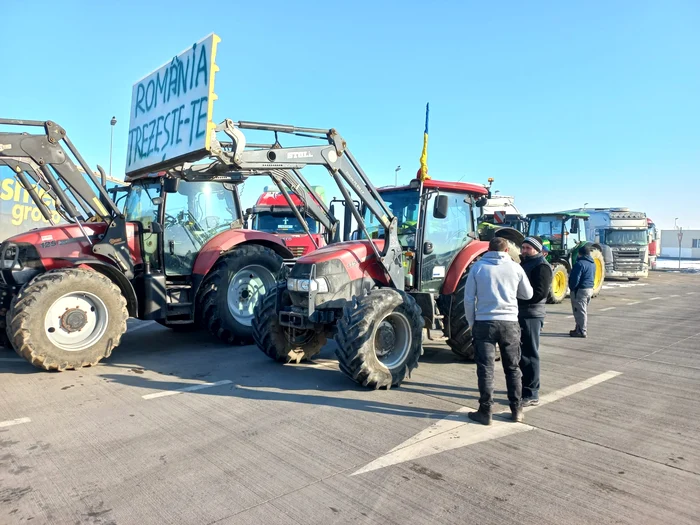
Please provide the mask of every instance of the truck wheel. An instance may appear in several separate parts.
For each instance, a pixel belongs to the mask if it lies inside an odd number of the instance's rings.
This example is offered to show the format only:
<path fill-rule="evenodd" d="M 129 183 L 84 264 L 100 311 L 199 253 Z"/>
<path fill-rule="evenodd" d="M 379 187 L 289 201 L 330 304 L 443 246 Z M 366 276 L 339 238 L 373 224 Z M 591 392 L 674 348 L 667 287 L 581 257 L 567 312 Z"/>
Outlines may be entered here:
<path fill-rule="evenodd" d="M 474 360 L 475 356 L 475 349 L 472 334 L 465 315 L 464 298 L 465 289 L 469 268 L 468 268 L 461 277 L 456 289 L 454 293 L 450 295 L 440 295 L 437 302 L 439 310 L 444 317 L 443 319 L 445 324 L 444 333 L 447 338 L 447 343 L 453 353 L 463 360 Z"/>
<path fill-rule="evenodd" d="M 95 365 L 103 358 L 108 357 L 118 344 L 127 327 L 126 322 L 128 317 L 127 304 L 119 288 L 107 277 L 98 272 L 76 268 L 49 271 L 38 276 L 28 283 L 13 300 L 7 319 L 9 337 L 17 353 L 39 368 L 60 371 Z"/>
<path fill-rule="evenodd" d="M 336 352 L 341 370 L 359 384 L 376 389 L 383 387 L 399 386 L 404 379 L 418 364 L 418 359 L 423 352 L 422 345 L 422 333 L 424 322 L 420 308 L 412 297 L 402 291 L 387 288 L 373 289 L 369 294 L 360 297 L 344 308 L 343 315 L 338 324 L 335 340 L 338 346 Z"/>
<path fill-rule="evenodd" d="M 603 285 L 605 277 L 605 262 L 604 257 L 602 253 L 599 249 L 591 247 L 590 254 L 594 261 L 595 265 L 596 271 L 594 279 L 594 284 L 592 297 L 596 297 L 599 295 Z"/>
<path fill-rule="evenodd" d="M 304 360 L 308 360 L 320 352 L 327 341 L 325 334 L 314 330 L 300 330 L 286 327 L 279 325 L 279 307 L 291 306 L 292 302 L 285 282 L 279 282 L 269 290 L 255 308 L 253 322 L 253 337 L 256 344 L 269 358 L 285 363 L 293 361 L 299 363 Z"/>
<path fill-rule="evenodd" d="M 252 322 L 256 305 L 264 294 L 278 281 L 286 277 L 287 270 L 281 257 L 271 249 L 260 245 L 240 245 L 221 257 L 206 276 L 198 293 L 197 315 L 199 324 L 207 327 L 212 335 L 229 344 L 249 344 L 253 342 Z"/>
<path fill-rule="evenodd" d="M 559 304 L 564 300 L 568 287 L 568 272 L 566 267 L 562 264 L 555 263 L 552 268 L 553 276 L 547 299 L 547 303 L 552 304 Z"/>

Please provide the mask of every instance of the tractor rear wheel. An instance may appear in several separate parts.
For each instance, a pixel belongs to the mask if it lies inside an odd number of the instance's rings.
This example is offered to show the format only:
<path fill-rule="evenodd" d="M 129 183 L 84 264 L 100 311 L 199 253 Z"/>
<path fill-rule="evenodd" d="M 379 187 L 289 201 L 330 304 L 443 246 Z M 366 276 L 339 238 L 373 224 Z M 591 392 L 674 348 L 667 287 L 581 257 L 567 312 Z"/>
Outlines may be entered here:
<path fill-rule="evenodd" d="M 552 268 L 553 277 L 547 299 L 547 303 L 552 304 L 559 304 L 564 300 L 568 287 L 568 272 L 566 266 L 560 263 L 555 263 Z"/>
<path fill-rule="evenodd" d="M 16 352 L 37 367 L 47 370 L 63 370 L 95 365 L 102 359 L 109 356 L 126 331 L 128 314 L 126 301 L 119 288 L 109 278 L 98 272 L 75 268 L 49 271 L 36 277 L 25 286 L 14 299 L 7 317 L 8 335 Z"/>
<path fill-rule="evenodd" d="M 605 262 L 604 257 L 602 253 L 599 249 L 591 247 L 590 254 L 594 261 L 596 270 L 594 280 L 593 294 L 592 297 L 596 297 L 599 295 L 603 285 L 605 277 Z"/>
<path fill-rule="evenodd" d="M 260 245 L 240 245 L 221 257 L 206 276 L 198 293 L 197 312 L 197 320 L 202 326 L 206 326 L 212 335 L 229 344 L 249 344 L 253 342 L 253 332 L 252 323 L 254 315 L 254 309 L 264 294 L 274 286 L 277 281 L 286 278 L 287 271 L 282 258 L 271 249 Z"/>
<path fill-rule="evenodd" d="M 465 298 L 465 288 L 469 269 L 466 270 L 460 279 L 454 293 L 450 295 L 440 295 L 438 299 L 438 307 L 443 317 L 445 325 L 444 332 L 447 338 L 447 343 L 453 353 L 463 360 L 474 360 L 475 356 L 475 349 L 471 329 L 466 319 L 464 302 Z"/>
<path fill-rule="evenodd" d="M 264 295 L 255 308 L 252 326 L 253 330 L 253 337 L 256 344 L 267 356 L 279 362 L 292 362 L 299 363 L 304 360 L 308 360 L 320 352 L 327 341 L 325 334 L 314 330 L 302 330 L 281 326 L 279 322 L 279 307 L 291 306 L 292 302 L 285 282 L 280 282 L 275 285 Z"/>
<path fill-rule="evenodd" d="M 358 383 L 371 388 L 398 386 L 411 371 L 418 366 L 418 359 L 423 352 L 422 343 L 422 333 L 424 322 L 421 309 L 413 298 L 403 291 L 387 288 L 378 288 L 355 300 L 344 308 L 343 315 L 338 324 L 335 340 L 338 346 L 336 353 L 341 371 Z"/>

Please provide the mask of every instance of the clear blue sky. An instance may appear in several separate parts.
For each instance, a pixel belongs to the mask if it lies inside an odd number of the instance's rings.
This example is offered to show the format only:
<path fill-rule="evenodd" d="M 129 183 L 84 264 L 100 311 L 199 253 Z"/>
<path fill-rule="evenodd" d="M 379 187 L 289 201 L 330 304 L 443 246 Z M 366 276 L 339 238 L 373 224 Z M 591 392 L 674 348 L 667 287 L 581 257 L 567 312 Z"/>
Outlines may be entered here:
<path fill-rule="evenodd" d="M 109 119 L 116 116 L 113 174 L 120 177 L 124 169 L 132 84 L 211 31 L 222 37 L 217 62 L 221 69 L 216 79 L 215 119 L 255 120 L 316 127 L 335 127 L 345 136 L 352 151 L 377 185 L 393 184 L 395 166 L 402 165 L 401 180 L 407 181 L 419 167 L 425 103 L 431 102 L 429 169 L 433 178 L 482 182 L 493 176 L 501 193 L 515 196 L 517 205 L 526 213 L 583 206 L 627 206 L 647 212 L 662 228 L 672 228 L 676 216 L 685 228 L 700 228 L 700 1 L 505 2 L 498 6 L 488 2 L 416 2 L 412 1 L 296 2 L 69 1 L 60 2 L 5 0 L 2 6 L 0 112 L 5 117 L 55 120 L 63 125 L 91 164 L 109 165 Z M 249 206 L 264 182 L 247 182 L 243 202 Z M 332 195 L 330 183 L 315 174 L 312 182 L 323 184 Z"/>

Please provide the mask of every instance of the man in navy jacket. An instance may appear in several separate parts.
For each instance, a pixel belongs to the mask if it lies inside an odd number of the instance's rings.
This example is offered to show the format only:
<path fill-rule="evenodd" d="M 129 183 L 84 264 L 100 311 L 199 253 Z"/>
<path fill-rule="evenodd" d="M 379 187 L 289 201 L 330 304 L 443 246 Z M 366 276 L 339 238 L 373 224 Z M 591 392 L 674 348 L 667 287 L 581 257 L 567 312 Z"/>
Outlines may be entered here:
<path fill-rule="evenodd" d="M 570 295 L 574 317 L 576 322 L 576 328 L 570 332 L 570 337 L 579 337 L 583 338 L 587 337 L 587 307 L 592 297 L 596 270 L 595 262 L 591 256 L 589 247 L 586 244 L 579 249 L 577 260 L 572 269 L 569 279 L 569 285 Z"/>

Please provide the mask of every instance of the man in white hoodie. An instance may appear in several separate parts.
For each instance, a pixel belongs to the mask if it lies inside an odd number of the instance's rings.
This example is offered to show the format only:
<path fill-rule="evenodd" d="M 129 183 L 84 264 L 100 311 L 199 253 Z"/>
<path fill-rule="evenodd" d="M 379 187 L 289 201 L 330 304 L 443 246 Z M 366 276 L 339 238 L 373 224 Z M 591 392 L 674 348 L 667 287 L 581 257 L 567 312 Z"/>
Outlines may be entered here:
<path fill-rule="evenodd" d="M 508 253 L 508 245 L 505 239 L 496 237 L 489 242 L 489 250 L 470 270 L 465 289 L 465 313 L 475 341 L 478 384 L 480 393 L 479 410 L 468 414 L 468 418 L 485 425 L 490 425 L 493 400 L 493 384 L 496 344 L 500 347 L 501 359 L 506 378 L 508 395 L 513 421 L 523 422 L 523 414 L 521 404 L 522 387 L 520 365 L 520 328 L 518 320 L 518 299 L 527 300 L 533 296 L 533 290 L 525 273 L 520 265 L 514 262 Z"/>

